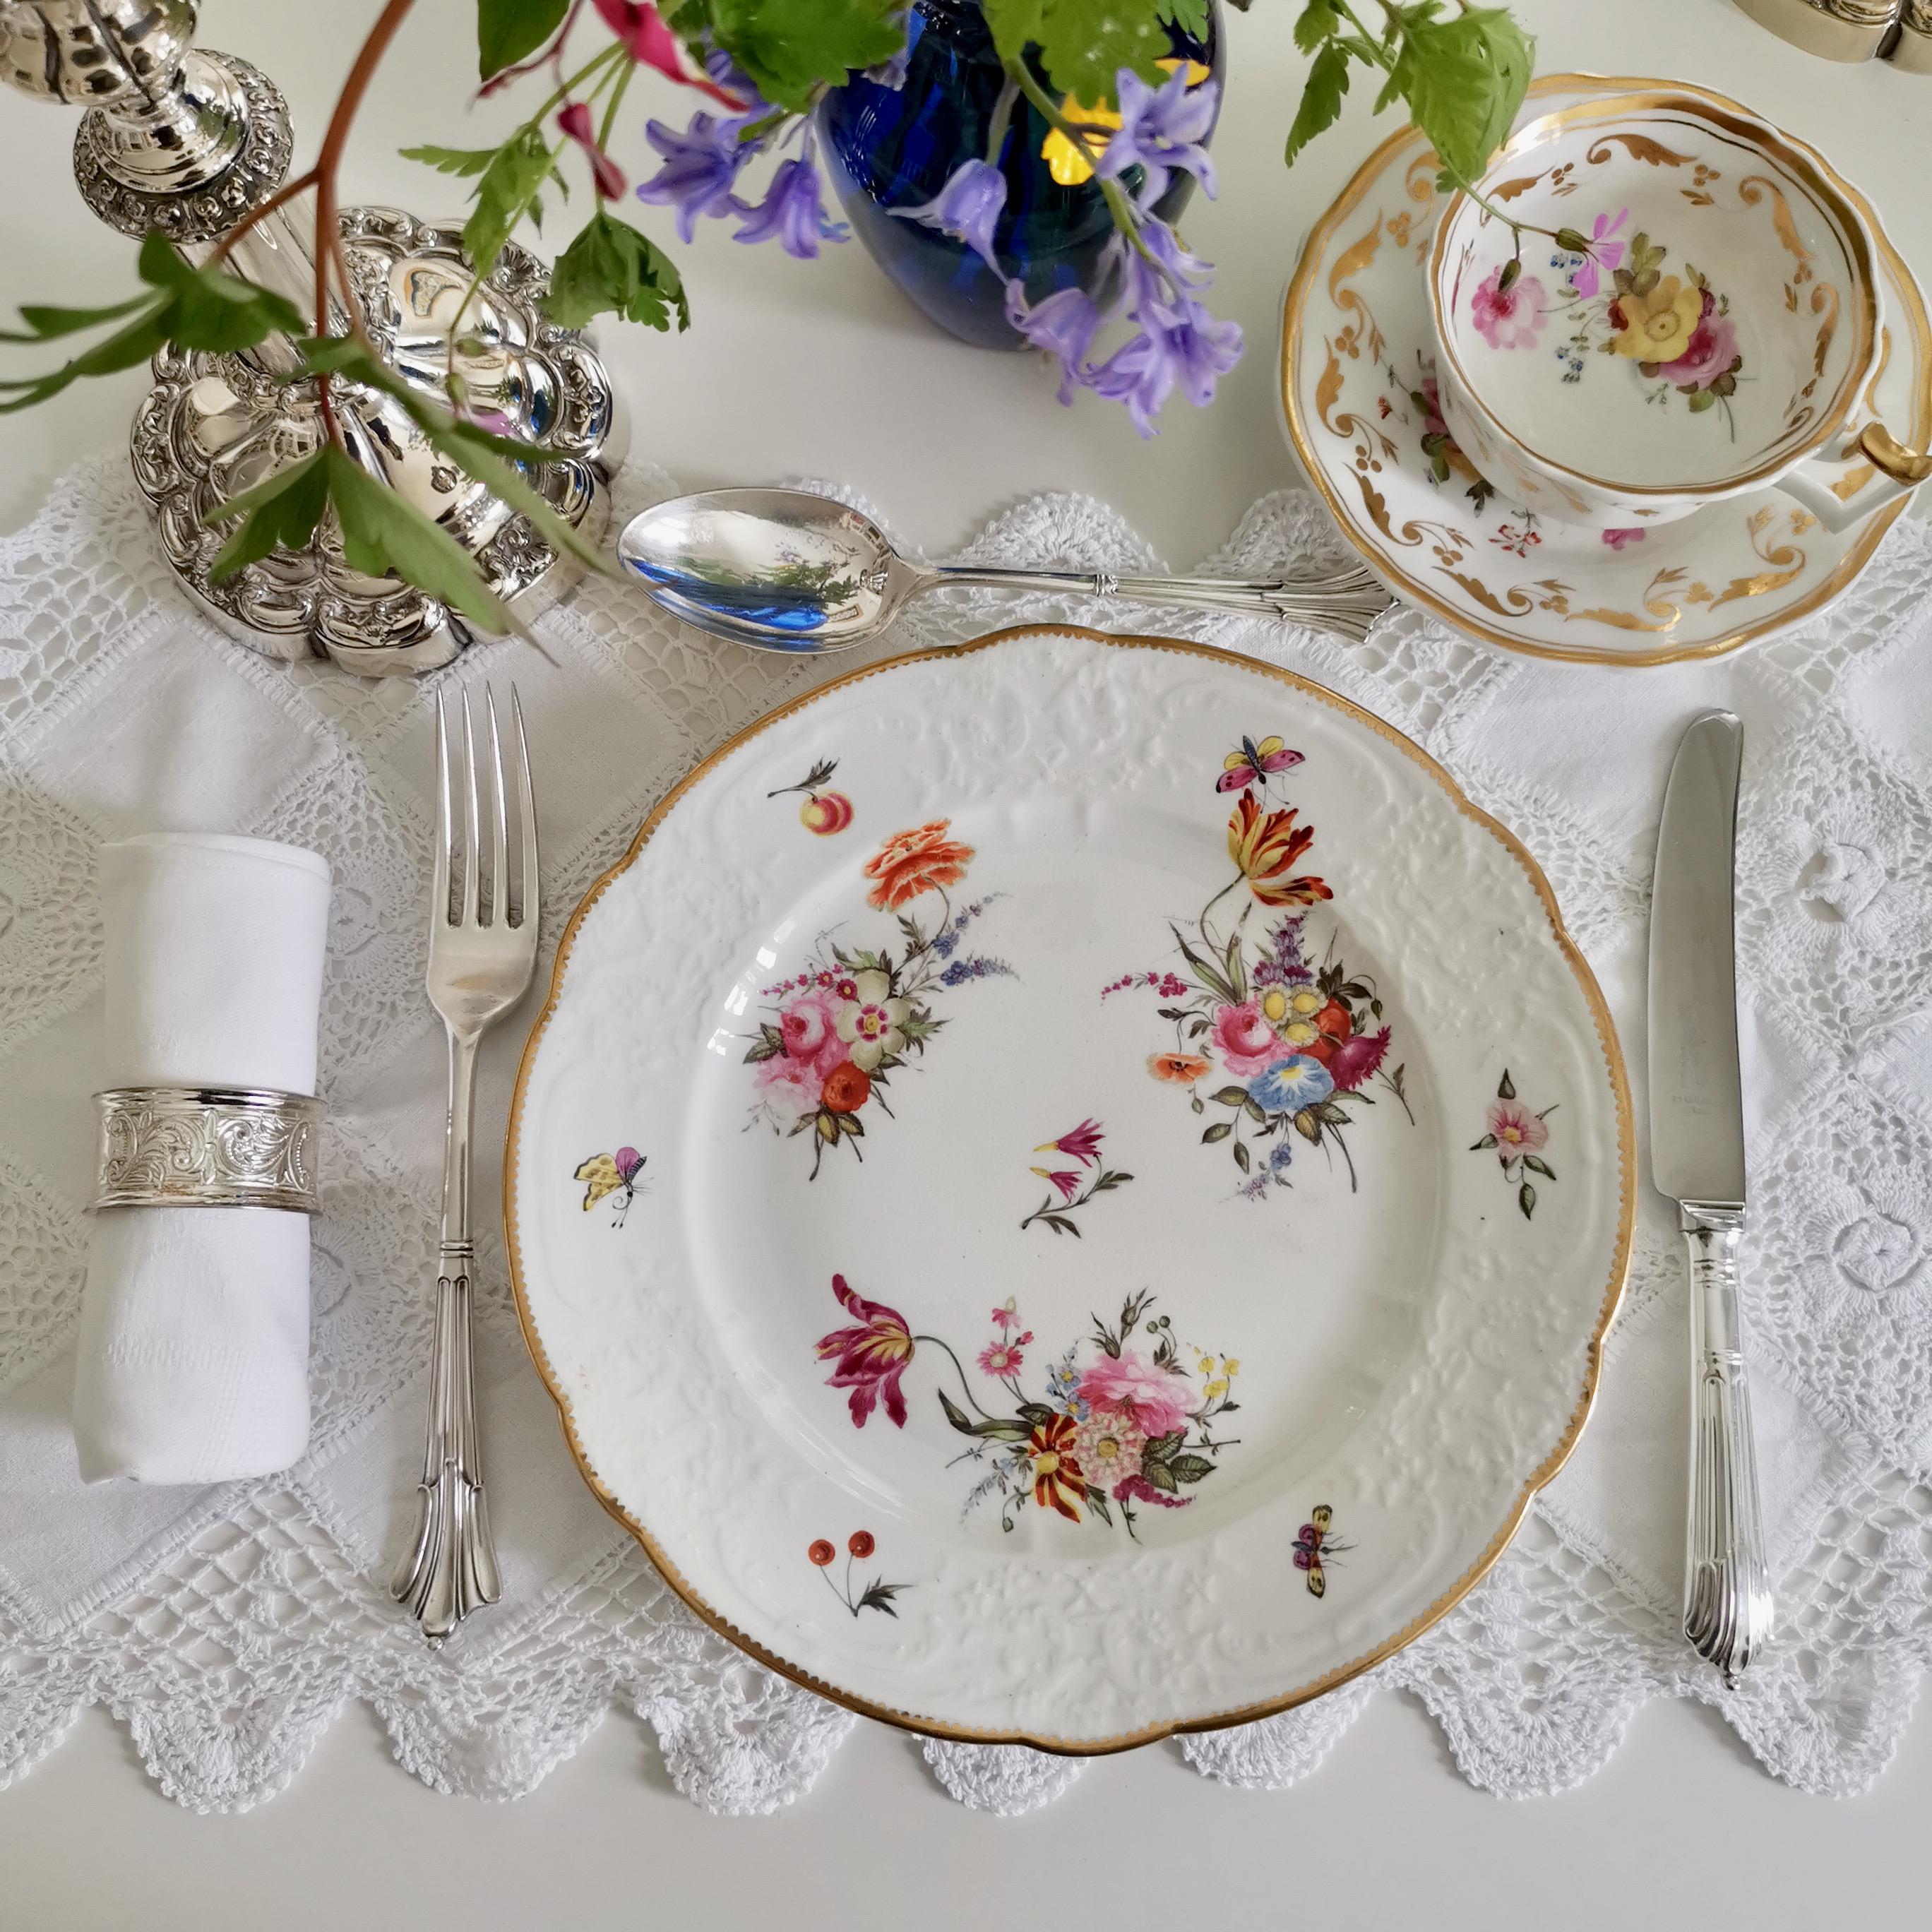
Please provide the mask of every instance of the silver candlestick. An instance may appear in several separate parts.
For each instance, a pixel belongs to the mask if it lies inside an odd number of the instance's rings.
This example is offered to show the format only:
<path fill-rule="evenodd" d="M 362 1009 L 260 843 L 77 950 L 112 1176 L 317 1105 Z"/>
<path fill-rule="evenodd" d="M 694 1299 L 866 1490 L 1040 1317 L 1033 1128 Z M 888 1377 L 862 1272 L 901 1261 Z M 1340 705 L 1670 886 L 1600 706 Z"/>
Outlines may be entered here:
<path fill-rule="evenodd" d="M 236 355 L 163 351 L 131 434 L 132 461 L 171 565 L 190 596 L 243 642 L 284 660 L 320 654 L 363 675 L 419 671 L 448 663 L 471 638 L 460 616 L 398 578 L 370 577 L 348 566 L 331 518 L 302 551 L 280 550 L 218 584 L 207 574 L 225 534 L 203 525 L 206 509 L 312 452 L 323 434 L 316 389 L 292 343 L 278 337 Z M 243 60 L 193 47 L 194 0 L 0 0 L 0 77 L 36 98 L 86 105 L 74 149 L 76 181 L 94 213 L 130 237 L 158 229 L 197 262 L 282 184 L 292 146 L 287 105 L 271 81 Z M 556 510 L 594 540 L 609 520 L 608 471 L 622 456 L 623 422 L 608 374 L 586 335 L 543 320 L 548 272 L 526 251 L 509 245 L 469 304 L 454 346 L 449 335 L 472 278 L 457 224 L 427 224 L 394 208 L 345 209 L 340 221 L 355 296 L 370 335 L 394 370 L 430 396 L 442 396 L 452 362 L 472 406 L 496 428 L 556 454 L 528 473 Z M 575 581 L 582 566 L 428 446 L 405 411 L 380 392 L 336 379 L 331 395 L 349 454 L 440 524 L 472 557 L 487 582 L 527 618 Z M 309 310 L 314 300 L 314 203 L 305 192 L 269 212 L 238 239 L 229 257 L 237 272 Z"/>

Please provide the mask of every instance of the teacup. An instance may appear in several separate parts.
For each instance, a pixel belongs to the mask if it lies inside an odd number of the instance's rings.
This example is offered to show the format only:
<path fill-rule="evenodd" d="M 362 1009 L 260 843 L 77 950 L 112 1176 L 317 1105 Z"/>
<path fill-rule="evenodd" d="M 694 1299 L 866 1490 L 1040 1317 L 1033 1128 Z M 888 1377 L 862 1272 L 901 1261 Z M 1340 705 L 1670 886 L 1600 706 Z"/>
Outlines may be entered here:
<path fill-rule="evenodd" d="M 1832 530 L 1844 528 L 1932 476 L 1932 460 L 1903 446 L 1860 406 L 1880 360 L 1882 318 L 1870 233 L 1827 164 L 1810 148 L 1720 97 L 1661 82 L 1656 88 L 1580 104 L 1532 122 L 1504 148 L 1472 194 L 1457 194 L 1439 220 L 1430 270 L 1440 410 L 1462 452 L 1498 490 L 1551 519 L 1603 529 L 1673 520 L 1724 497 L 1775 484 Z M 1844 495 L 1846 460 L 1855 457 L 1879 473 Z M 1510 220 L 1555 234 L 1523 233 L 1520 266 Z"/>

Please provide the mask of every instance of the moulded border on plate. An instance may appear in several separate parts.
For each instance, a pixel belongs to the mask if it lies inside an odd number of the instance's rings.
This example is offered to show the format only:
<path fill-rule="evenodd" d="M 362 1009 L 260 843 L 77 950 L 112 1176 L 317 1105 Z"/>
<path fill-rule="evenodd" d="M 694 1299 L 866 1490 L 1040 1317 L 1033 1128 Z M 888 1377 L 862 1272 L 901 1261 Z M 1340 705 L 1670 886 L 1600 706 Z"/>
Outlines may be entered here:
<path fill-rule="evenodd" d="M 1057 1755 L 1094 1756 L 1133 1748 L 1171 1736 L 1225 1728 L 1282 1713 L 1354 1678 L 1414 1642 L 1459 1604 L 1493 1567 L 1521 1524 L 1534 1495 L 1557 1474 L 1580 1438 L 1599 1388 L 1605 1340 L 1620 1301 L 1630 1259 L 1635 1216 L 1636 1138 L 1627 1072 L 1613 1021 L 1595 978 L 1564 926 L 1554 893 L 1538 864 L 1512 832 L 1471 801 L 1443 767 L 1412 740 L 1352 700 L 1296 673 L 1216 646 L 1160 635 L 1114 634 L 1074 625 L 1046 623 L 1007 627 L 963 644 L 910 651 L 859 668 L 794 698 L 735 734 L 688 771 L 652 808 L 623 856 L 592 884 L 573 913 L 559 944 L 544 1004 L 530 1031 L 519 1065 L 505 1138 L 502 1196 L 506 1249 L 518 1320 L 533 1363 L 556 1406 L 565 1441 L 584 1480 L 606 1510 L 638 1540 L 668 1586 L 703 1622 L 762 1666 L 847 1709 L 913 1732 L 965 1743 L 1023 1745 Z M 1122 649 L 1148 649 L 1206 658 L 1274 680 L 1367 728 L 1409 758 L 1440 786 L 1456 810 L 1496 838 L 1522 868 L 1549 918 L 1552 934 L 1586 1000 L 1594 1024 L 1616 1109 L 1619 1201 L 1616 1245 L 1589 1346 L 1584 1382 L 1562 1434 L 1528 1476 L 1502 1525 L 1468 1570 L 1421 1613 L 1372 1650 L 1282 1694 L 1254 1703 L 1096 1739 L 956 1726 L 878 1703 L 828 1682 L 742 1631 L 707 1604 L 658 1545 L 650 1531 L 593 1473 L 578 1436 L 570 1404 L 536 1330 L 526 1290 L 515 1205 L 518 1141 L 524 1099 L 538 1050 L 560 997 L 572 946 L 582 923 L 608 888 L 635 862 L 658 826 L 696 785 L 736 752 L 778 722 L 844 689 L 910 664 L 954 659 L 1034 636 L 1076 637 Z"/>

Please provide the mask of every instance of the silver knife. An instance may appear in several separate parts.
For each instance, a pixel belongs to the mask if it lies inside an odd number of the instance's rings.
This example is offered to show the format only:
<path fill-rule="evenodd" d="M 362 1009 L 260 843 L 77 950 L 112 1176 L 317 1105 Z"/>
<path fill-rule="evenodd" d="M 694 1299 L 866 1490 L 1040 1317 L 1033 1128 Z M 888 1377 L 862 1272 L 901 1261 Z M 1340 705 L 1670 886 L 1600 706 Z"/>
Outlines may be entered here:
<path fill-rule="evenodd" d="M 1654 878 L 1649 952 L 1649 1060 L 1653 1180 L 1660 1192 L 1678 1201 L 1689 1252 L 1693 1372 L 1684 1627 L 1686 1640 L 1732 1684 L 1768 1637 L 1772 1618 L 1740 1321 L 1738 1248 L 1745 1220 L 1747 1182 L 1734 972 L 1734 845 L 1743 731 L 1736 716 L 1717 710 L 1697 717 L 1684 732 L 1665 790 Z"/>

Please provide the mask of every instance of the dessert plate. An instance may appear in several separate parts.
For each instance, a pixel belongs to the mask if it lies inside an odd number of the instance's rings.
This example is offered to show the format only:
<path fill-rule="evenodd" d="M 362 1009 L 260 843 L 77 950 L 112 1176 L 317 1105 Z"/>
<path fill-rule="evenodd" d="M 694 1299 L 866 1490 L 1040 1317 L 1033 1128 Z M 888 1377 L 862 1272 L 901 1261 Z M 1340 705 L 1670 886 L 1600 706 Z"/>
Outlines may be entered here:
<path fill-rule="evenodd" d="M 1378 147 L 1310 234 L 1284 302 L 1281 394 L 1286 430 L 1302 465 L 1366 561 L 1397 592 L 1465 633 L 1528 655 L 1622 664 L 1650 664 L 1719 653 L 1793 623 L 1820 608 L 1856 576 L 1904 505 L 1895 501 L 1836 535 L 1773 488 L 1729 498 L 1672 524 L 1604 530 L 1551 521 L 1495 491 L 1448 434 L 1438 410 L 1426 273 L 1436 220 L 1448 200 L 1435 190 L 1436 157 L 1412 127 Z M 1833 172 L 1830 178 L 1872 226 L 1886 322 L 1877 368 L 1862 398 L 1864 407 L 1924 436 L 1932 424 L 1932 329 L 1923 298 L 1866 199 Z M 1640 92 L 1652 82 L 1569 74 L 1534 83 L 1519 125 L 1565 105 Z M 1525 269 L 1560 282 L 1581 260 L 1526 236 Z M 1846 503 L 1882 482 L 1862 458 L 1836 466 L 1828 486 Z M 1725 188 L 1708 168 L 1687 170 L 1677 192 L 1690 208 Z M 1671 92 L 1721 105 L 1720 98 L 1673 81 Z M 1574 356 L 1552 337 L 1550 354 Z"/>
<path fill-rule="evenodd" d="M 1184 643 L 1035 627 L 861 670 L 783 709 L 704 763 L 669 796 L 574 916 L 521 1067 L 507 1146 L 507 1240 L 524 1330 L 586 1478 L 696 1612 L 759 1660 L 857 1710 L 931 1732 L 1088 1753 L 1266 1714 L 1342 1682 L 1418 1635 L 1481 1576 L 1580 1432 L 1627 1260 L 1633 1197 L 1631 1118 L 1611 1021 L 1531 859 L 1413 745 L 1340 698 L 1270 667 Z"/>

